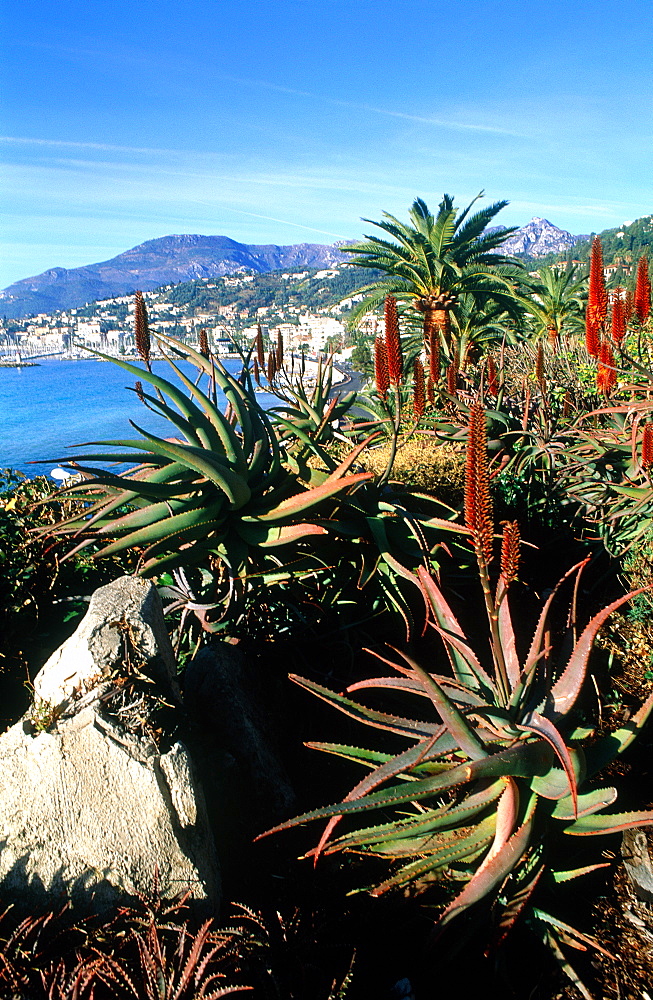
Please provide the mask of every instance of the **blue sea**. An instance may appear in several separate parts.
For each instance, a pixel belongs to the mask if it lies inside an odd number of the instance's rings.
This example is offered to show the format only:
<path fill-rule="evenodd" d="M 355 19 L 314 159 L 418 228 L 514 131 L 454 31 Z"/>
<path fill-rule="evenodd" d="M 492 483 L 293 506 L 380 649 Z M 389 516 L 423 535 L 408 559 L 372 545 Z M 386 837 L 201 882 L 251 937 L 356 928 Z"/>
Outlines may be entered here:
<path fill-rule="evenodd" d="M 129 422 L 130 418 L 150 432 L 166 437 L 176 433 L 165 420 L 150 412 L 127 387 L 133 387 L 135 378 L 113 363 L 82 359 L 70 361 L 58 360 L 42 361 L 38 366 L 22 368 L 0 368 L 0 469 L 13 468 L 31 477 L 48 473 L 68 457 L 82 454 L 79 444 L 115 439 L 135 439 L 139 436 Z M 166 361 L 157 361 L 153 365 L 154 373 L 177 382 Z M 240 372 L 240 360 L 226 359 L 226 368 L 234 374 Z M 275 397 L 263 393 L 257 397 L 263 407 L 274 405 Z M 182 365 L 186 375 L 194 379 L 197 373 L 195 367 Z M 218 404 L 224 410 L 224 401 L 218 394 Z M 148 393 L 148 385 L 143 377 L 144 390 Z M 140 366 L 140 362 L 129 359 L 130 363 Z"/>

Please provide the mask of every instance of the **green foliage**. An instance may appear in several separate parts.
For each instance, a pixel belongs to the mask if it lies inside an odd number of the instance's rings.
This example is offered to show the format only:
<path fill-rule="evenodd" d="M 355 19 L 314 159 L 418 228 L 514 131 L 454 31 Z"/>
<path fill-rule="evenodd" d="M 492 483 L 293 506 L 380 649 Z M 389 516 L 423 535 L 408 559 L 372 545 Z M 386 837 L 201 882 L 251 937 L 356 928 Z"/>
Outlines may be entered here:
<path fill-rule="evenodd" d="M 653 812 L 605 813 L 617 798 L 616 788 L 585 784 L 630 745 L 653 709 L 653 694 L 625 728 L 598 739 L 575 709 L 583 688 L 591 647 L 602 623 L 629 598 L 620 598 L 595 616 L 572 644 L 570 655 L 554 654 L 550 647 L 548 616 L 559 584 L 543 606 L 527 653 L 520 656 L 503 573 L 492 594 L 483 559 L 478 560 L 488 614 L 488 655 L 483 647 L 474 648 L 434 579 L 421 569 L 418 582 L 431 609 L 433 625 L 444 643 L 452 672 L 447 676 L 395 649 L 392 658 L 380 657 L 394 674 L 353 683 L 343 695 L 295 675 L 293 680 L 339 710 L 380 733 L 389 731 L 408 741 L 406 749 L 389 752 L 380 741 L 368 748 L 316 742 L 308 745 L 361 764 L 370 772 L 340 802 L 305 813 L 275 828 L 280 831 L 321 818 L 328 823 L 312 855 L 352 852 L 382 857 L 393 864 L 389 874 L 369 888 L 374 896 L 403 885 L 445 875 L 466 884 L 440 916 L 439 930 L 468 911 L 472 914 L 493 902 L 503 938 L 523 910 L 538 933 L 560 950 L 562 924 L 534 905 L 536 886 L 570 881 L 602 865 L 575 857 L 573 870 L 569 870 L 569 849 L 561 848 L 560 834 L 581 839 L 653 823 Z M 390 710 L 374 709 L 350 696 L 362 690 L 394 694 Z M 567 927 L 571 942 L 589 939 Z M 409 702 L 407 711 L 396 708 L 399 698 Z M 335 837 L 341 820 L 349 829 Z"/>
<path fill-rule="evenodd" d="M 347 252 L 356 255 L 357 266 L 382 272 L 385 276 L 358 290 L 367 296 L 353 313 L 355 319 L 378 306 L 389 293 L 400 302 L 435 299 L 447 293 L 457 296 L 464 294 L 469 295 L 477 308 L 491 302 L 501 305 L 503 311 L 516 312 L 513 286 L 517 272 L 509 260 L 494 251 L 515 229 L 504 229 L 499 232 L 487 233 L 486 229 L 494 217 L 508 202 L 498 202 L 469 216 L 476 199 L 460 213 L 454 206 L 452 197 L 444 194 L 437 216 L 433 216 L 424 202 L 418 198 L 409 211 L 410 223 L 406 225 L 388 213 L 383 213 L 384 221 L 371 223 L 392 237 L 393 242 L 374 236 L 367 236 L 366 241 L 346 247 Z"/>
<path fill-rule="evenodd" d="M 99 546 L 98 558 L 129 550 L 138 552 L 138 572 L 148 577 L 171 573 L 177 582 L 175 596 L 191 606 L 207 629 L 221 628 L 241 612 L 247 600 L 275 585 L 289 586 L 302 577 L 340 577 L 373 595 L 367 606 L 374 612 L 379 593 L 400 613 L 410 630 L 413 614 L 400 581 L 422 563 L 434 559 L 444 531 L 458 531 L 448 519 L 454 513 L 428 496 L 412 496 L 408 490 L 385 490 L 373 483 L 371 473 L 350 471 L 366 442 L 362 442 L 340 463 L 322 445 L 332 416 L 349 402 L 328 403 L 322 386 L 312 404 L 305 392 L 296 391 L 294 404 L 270 416 L 259 405 L 245 371 L 242 385 L 217 362 L 166 338 L 161 338 L 174 352 L 195 364 L 201 374 L 218 383 L 228 402 L 227 414 L 213 404 L 211 387 L 206 394 L 170 362 L 188 395 L 161 377 L 113 358 L 120 367 L 154 386 L 157 396 L 144 393 L 144 402 L 167 419 L 178 437 L 160 438 L 136 427 L 140 440 L 103 442 L 117 452 L 100 451 L 71 459 L 83 480 L 62 492 L 61 497 L 83 502 L 83 508 L 54 526 L 53 533 L 76 542 L 73 554 L 91 542 Z M 199 593 L 187 587 L 181 576 L 194 567 L 203 575 Z M 109 462 L 129 463 L 131 470 L 121 474 L 104 469 Z"/>

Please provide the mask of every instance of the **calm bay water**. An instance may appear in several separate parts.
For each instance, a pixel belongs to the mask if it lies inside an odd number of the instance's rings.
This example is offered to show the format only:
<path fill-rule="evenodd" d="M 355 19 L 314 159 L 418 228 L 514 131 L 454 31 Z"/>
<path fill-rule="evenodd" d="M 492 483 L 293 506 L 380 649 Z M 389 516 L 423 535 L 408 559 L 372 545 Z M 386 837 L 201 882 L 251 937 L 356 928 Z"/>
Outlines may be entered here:
<path fill-rule="evenodd" d="M 73 361 L 44 361 L 38 366 L 19 369 L 0 367 L 0 469 L 13 468 L 32 476 L 49 473 L 65 456 L 77 454 L 74 446 L 85 442 L 112 439 L 131 439 L 139 437 L 129 423 L 130 418 L 150 432 L 169 437 L 175 432 L 165 420 L 154 415 L 126 387 L 135 384 L 131 375 L 112 363 L 89 360 Z M 154 362 L 153 372 L 176 382 L 167 362 Z M 228 359 L 225 366 L 233 373 L 240 371 L 240 361 Z M 263 406 L 272 405 L 273 397 L 263 394 L 258 397 Z M 181 365 L 187 375 L 194 377 L 197 369 Z M 45 458 L 46 464 L 29 464 Z M 148 391 L 147 383 L 143 380 L 144 389 Z"/>

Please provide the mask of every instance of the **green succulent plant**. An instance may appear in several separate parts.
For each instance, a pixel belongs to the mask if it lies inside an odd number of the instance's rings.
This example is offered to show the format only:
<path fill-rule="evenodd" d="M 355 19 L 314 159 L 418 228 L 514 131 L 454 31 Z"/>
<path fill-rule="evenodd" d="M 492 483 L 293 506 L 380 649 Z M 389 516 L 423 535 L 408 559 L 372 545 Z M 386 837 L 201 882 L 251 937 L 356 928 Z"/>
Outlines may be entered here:
<path fill-rule="evenodd" d="M 311 436 L 295 413 L 273 419 L 259 406 L 245 365 L 241 381 L 231 376 L 219 362 L 164 336 L 159 340 L 178 357 L 191 362 L 210 380 L 208 395 L 169 357 L 169 362 L 183 390 L 163 377 L 119 359 L 108 359 L 155 389 L 155 395 L 136 388 L 142 402 L 169 422 L 176 436 L 162 438 L 132 423 L 141 438 L 85 444 L 109 449 L 56 460 L 73 468 L 82 479 L 58 494 L 84 501 L 86 505 L 48 530 L 77 542 L 69 555 L 92 542 L 102 543 L 97 558 L 128 549 L 139 551 L 138 573 L 152 577 L 199 568 L 204 581 L 198 594 L 179 584 L 208 630 L 212 621 L 255 590 L 337 568 L 363 588 L 373 579 L 410 625 L 411 610 L 398 581 L 434 555 L 443 531 L 459 531 L 450 519 L 456 513 L 429 497 L 377 487 L 370 472 L 352 470 L 367 440 L 355 446 L 341 462 L 331 456 L 318 439 L 324 416 Z M 216 384 L 228 400 L 223 414 L 212 398 Z M 315 456 L 316 462 L 298 461 L 292 445 L 299 441 L 302 454 Z M 130 464 L 127 472 L 108 471 L 110 463 Z"/>
<path fill-rule="evenodd" d="M 588 659 L 597 633 L 610 614 L 634 595 L 619 598 L 592 618 L 576 640 L 568 657 L 553 653 L 548 624 L 550 609 L 562 583 L 580 572 L 585 563 L 572 567 L 545 602 L 526 655 L 520 655 L 507 592 L 517 573 L 520 541 L 516 523 L 505 524 L 499 580 L 492 586 L 489 573 L 494 535 L 488 486 L 484 411 L 476 405 L 471 412 L 466 481 L 466 521 L 474 546 L 487 614 L 488 630 L 486 652 L 478 652 L 466 636 L 440 586 L 424 567 L 418 568 L 415 580 L 430 608 L 432 626 L 443 641 L 451 670 L 449 675 L 422 665 L 407 653 L 393 650 L 393 658 L 380 657 L 395 674 L 356 682 L 343 695 L 295 675 L 291 679 L 347 715 L 372 728 L 405 737 L 409 745 L 398 752 L 329 743 L 310 743 L 316 748 L 362 764 L 370 771 L 340 802 L 305 813 L 274 828 L 279 831 L 322 818 L 328 823 L 311 856 L 351 851 L 381 856 L 394 864 L 391 873 L 368 889 L 374 895 L 428 877 L 447 875 L 466 883 L 437 921 L 439 930 L 483 901 L 494 906 L 502 938 L 522 912 L 553 949 L 568 975 L 575 976 L 559 944 L 590 940 L 535 905 L 534 894 L 539 881 L 566 882 L 602 866 L 591 862 L 568 867 L 568 851 L 561 865 L 555 849 L 560 834 L 575 838 L 593 837 L 653 823 L 653 811 L 606 812 L 618 797 L 615 787 L 587 783 L 631 744 L 653 710 L 653 694 L 623 729 L 597 738 L 575 709 L 586 678 Z M 410 703 L 405 711 L 380 711 L 350 697 L 360 690 L 388 691 Z M 337 837 L 336 830 L 343 819 L 348 829 Z"/>

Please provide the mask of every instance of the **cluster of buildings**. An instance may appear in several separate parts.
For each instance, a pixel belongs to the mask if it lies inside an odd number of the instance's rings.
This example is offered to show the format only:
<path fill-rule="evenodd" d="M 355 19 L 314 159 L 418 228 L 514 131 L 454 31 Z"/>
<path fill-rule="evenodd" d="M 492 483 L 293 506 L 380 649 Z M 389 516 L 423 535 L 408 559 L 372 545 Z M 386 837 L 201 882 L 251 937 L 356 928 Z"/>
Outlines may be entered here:
<path fill-rule="evenodd" d="M 190 304 L 176 304 L 167 294 L 175 285 L 144 293 L 151 332 L 171 335 L 191 345 L 197 345 L 200 330 L 205 329 L 212 349 L 217 354 L 233 354 L 236 344 L 247 349 L 255 336 L 259 325 L 270 346 L 276 345 L 279 332 L 287 349 L 315 354 L 327 350 L 342 349 L 346 341 L 346 327 L 336 314 L 346 307 L 346 303 L 315 314 L 297 306 L 244 308 L 237 303 L 200 309 Z M 59 312 L 0 322 L 0 358 L 19 354 L 23 359 L 47 356 L 76 357 L 85 355 L 84 347 L 112 355 L 136 354 L 133 329 L 134 295 L 126 295 Z M 255 280 L 253 275 L 239 274 L 220 279 L 225 287 L 244 285 Z M 280 280 L 289 281 L 305 278 L 309 272 L 281 275 Z M 206 280 L 200 286 L 207 291 L 218 288 L 215 281 Z M 328 272 L 317 272 L 316 278 L 327 276 Z"/>

